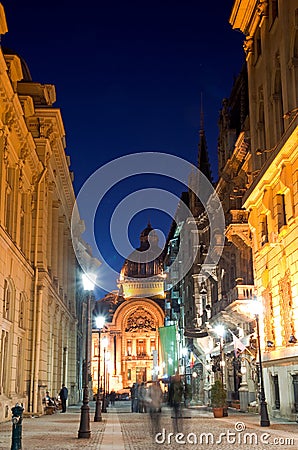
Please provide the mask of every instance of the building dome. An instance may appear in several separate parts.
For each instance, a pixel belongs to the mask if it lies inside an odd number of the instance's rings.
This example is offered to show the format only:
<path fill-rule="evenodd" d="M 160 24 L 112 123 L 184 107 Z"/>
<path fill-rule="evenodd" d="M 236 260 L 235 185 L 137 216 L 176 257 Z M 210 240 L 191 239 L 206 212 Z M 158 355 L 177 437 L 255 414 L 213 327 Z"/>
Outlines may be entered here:
<path fill-rule="evenodd" d="M 148 224 L 146 228 L 141 232 L 140 237 L 140 247 L 136 250 L 142 251 L 147 250 L 150 246 L 155 247 L 159 246 L 158 245 L 159 239 L 157 234 L 153 228 L 152 227 L 150 222 L 148 222 Z"/>
<path fill-rule="evenodd" d="M 149 222 L 147 226 L 140 234 L 140 246 L 128 256 L 122 268 L 121 273 L 121 277 L 144 278 L 151 277 L 162 274 L 162 249 L 158 245 L 159 240 L 157 234 Z"/>

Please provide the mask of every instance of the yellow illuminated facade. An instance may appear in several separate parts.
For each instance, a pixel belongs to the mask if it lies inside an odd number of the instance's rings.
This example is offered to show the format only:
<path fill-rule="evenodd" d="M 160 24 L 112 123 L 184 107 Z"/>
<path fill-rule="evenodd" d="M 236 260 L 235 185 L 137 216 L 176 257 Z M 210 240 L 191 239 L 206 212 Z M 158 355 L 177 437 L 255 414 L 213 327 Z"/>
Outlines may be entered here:
<path fill-rule="evenodd" d="M 106 390 L 119 389 L 131 386 L 135 382 L 149 381 L 159 374 L 160 354 L 159 327 L 164 326 L 164 278 L 162 264 L 161 250 L 158 246 L 157 236 L 150 224 L 141 232 L 140 241 L 140 247 L 129 256 L 123 265 L 118 282 L 119 291 L 110 293 L 96 304 L 96 315 L 104 315 L 106 319 L 106 327 L 102 330 L 101 337 L 107 336 L 107 345 L 105 353 L 101 344 L 100 353 L 100 386 L 103 386 L 103 380 L 106 379 Z M 93 388 L 96 393 L 98 380 L 98 332 L 93 329 L 93 347 L 92 370 Z M 106 373 L 104 378 L 104 364 L 106 367 Z M 106 365 L 104 362 L 104 353 L 106 357 Z"/>
<path fill-rule="evenodd" d="M 272 416 L 295 420 L 298 412 L 298 239 L 298 45 L 298 6 L 295 0 L 285 2 L 252 0 L 243 1 L 236 0 L 230 18 L 231 27 L 241 30 L 245 35 L 244 47 L 246 55 L 248 78 L 251 159 L 248 162 L 252 179 L 247 192 L 244 197 L 243 206 L 249 214 L 249 223 L 253 256 L 256 295 L 262 300 L 264 310 L 261 325 L 265 388 L 269 411 Z"/>
<path fill-rule="evenodd" d="M 60 110 L 53 106 L 56 99 L 55 86 L 47 84 L 41 84 L 33 81 L 25 61 L 15 52 L 0 50 L 0 269 L 0 422 L 11 418 L 11 408 L 17 402 L 24 404 L 25 412 L 43 413 L 42 400 L 47 389 L 53 397 L 58 394 L 63 381 L 69 387 L 69 403 L 75 403 L 79 400 L 80 384 L 80 373 L 76 364 L 81 364 L 83 356 L 78 353 L 77 338 L 81 323 L 77 316 L 77 304 L 79 297 L 76 293 L 76 262 L 73 250 L 70 229 L 71 214 L 75 198 L 72 183 L 72 175 L 69 170 L 70 161 L 65 152 L 65 133 Z M 0 4 L 0 34 L 4 34 L 7 30 L 4 12 Z"/>

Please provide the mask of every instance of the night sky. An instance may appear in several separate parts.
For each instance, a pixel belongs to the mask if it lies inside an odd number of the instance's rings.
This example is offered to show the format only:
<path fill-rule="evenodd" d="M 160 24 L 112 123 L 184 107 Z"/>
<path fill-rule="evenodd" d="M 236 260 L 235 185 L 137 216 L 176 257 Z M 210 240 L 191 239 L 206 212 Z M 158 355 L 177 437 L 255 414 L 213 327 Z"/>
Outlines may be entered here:
<path fill-rule="evenodd" d="M 84 183 L 95 170 L 123 155 L 139 152 L 162 152 L 179 156 L 196 165 L 200 123 L 201 95 L 203 99 L 204 123 L 214 182 L 217 178 L 217 160 L 218 116 L 223 98 L 229 96 L 234 79 L 239 73 L 244 60 L 242 45 L 244 37 L 240 32 L 232 30 L 228 22 L 234 0 L 199 1 L 147 1 L 109 2 L 85 0 L 78 5 L 70 0 L 45 2 L 33 0 L 3 0 L 9 32 L 2 37 L 2 45 L 15 50 L 26 60 L 34 81 L 56 85 L 57 101 L 54 106 L 61 108 L 66 133 L 67 153 L 71 158 L 71 170 L 75 171 L 74 187 L 77 194 Z M 124 181 L 106 195 L 95 223 L 96 234 L 103 255 L 115 270 L 120 270 L 124 258 L 116 253 L 109 237 L 109 225 L 111 214 L 118 203 L 127 195 L 145 186 L 158 187 L 174 192 L 178 197 L 185 188 L 178 183 L 166 182 L 161 177 L 144 175 Z M 171 221 L 170 215 L 149 209 L 134 216 L 129 226 L 129 236 L 133 245 L 137 246 L 140 231 L 146 226 L 149 218 L 153 227 L 160 228 L 166 237 Z"/>

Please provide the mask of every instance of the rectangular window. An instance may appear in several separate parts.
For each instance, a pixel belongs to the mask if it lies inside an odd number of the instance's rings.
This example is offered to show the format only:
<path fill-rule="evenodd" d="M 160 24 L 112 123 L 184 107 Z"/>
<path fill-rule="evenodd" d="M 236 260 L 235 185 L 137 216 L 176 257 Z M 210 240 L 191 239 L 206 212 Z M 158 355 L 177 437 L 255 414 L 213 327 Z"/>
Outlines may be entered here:
<path fill-rule="evenodd" d="M 275 21 L 275 20 L 278 16 L 278 0 L 270 0 L 269 5 L 269 29 L 271 28 Z"/>
<path fill-rule="evenodd" d="M 280 409 L 280 401 L 279 388 L 279 384 L 278 375 L 274 375 L 273 377 L 274 389 L 275 405 L 275 409 Z"/>
<path fill-rule="evenodd" d="M 137 356 L 140 357 L 144 357 L 146 353 L 145 348 L 145 341 L 142 339 L 138 339 L 137 342 Z"/>
<path fill-rule="evenodd" d="M 293 381 L 294 399 L 294 409 L 295 413 L 298 413 L 298 375 L 293 375 Z"/>
<path fill-rule="evenodd" d="M 9 320 L 10 320 L 11 299 L 11 291 L 8 284 L 6 280 L 5 279 L 4 288 L 3 309 L 3 318 Z"/>
<path fill-rule="evenodd" d="M 286 225 L 287 223 L 286 213 L 285 202 L 285 195 L 283 194 L 278 194 L 277 197 L 277 213 L 278 227 L 278 231 L 280 231 L 282 227 Z"/>
<path fill-rule="evenodd" d="M 263 214 L 260 219 L 261 231 L 261 244 L 262 246 L 268 243 L 268 226 L 267 215 Z"/>
<path fill-rule="evenodd" d="M 254 64 L 256 64 L 258 60 L 261 55 L 262 51 L 262 47 L 261 38 L 260 29 L 258 29 L 255 34 L 254 43 Z"/>
<path fill-rule="evenodd" d="M 274 21 L 277 16 L 278 18 L 278 0 L 271 0 L 272 16 L 272 22 Z"/>

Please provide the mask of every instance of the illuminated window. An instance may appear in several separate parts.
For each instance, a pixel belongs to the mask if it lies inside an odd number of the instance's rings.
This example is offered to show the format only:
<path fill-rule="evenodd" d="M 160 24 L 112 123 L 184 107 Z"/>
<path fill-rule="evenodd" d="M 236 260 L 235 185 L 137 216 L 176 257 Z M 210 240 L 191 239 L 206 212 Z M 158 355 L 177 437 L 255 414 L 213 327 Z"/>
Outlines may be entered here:
<path fill-rule="evenodd" d="M 141 356 L 141 357 L 145 356 L 146 352 L 145 345 L 145 340 L 143 339 L 138 339 L 137 342 L 137 356 Z"/>
<path fill-rule="evenodd" d="M 127 340 L 127 355 L 130 356 L 132 355 L 132 340 Z"/>

